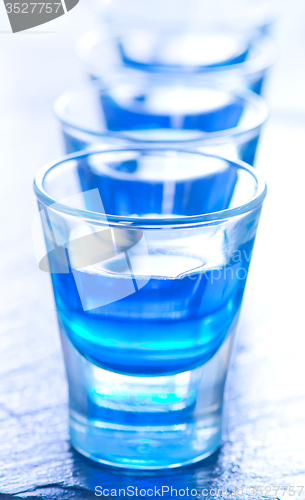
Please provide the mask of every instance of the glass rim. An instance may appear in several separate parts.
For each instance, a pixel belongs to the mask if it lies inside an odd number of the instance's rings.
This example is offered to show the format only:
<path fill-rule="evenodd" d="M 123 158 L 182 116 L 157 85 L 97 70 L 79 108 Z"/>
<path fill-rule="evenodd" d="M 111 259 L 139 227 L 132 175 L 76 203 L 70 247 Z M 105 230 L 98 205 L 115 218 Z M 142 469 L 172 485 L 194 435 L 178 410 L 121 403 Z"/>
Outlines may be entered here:
<path fill-rule="evenodd" d="M 39 170 L 34 179 L 34 191 L 38 200 L 47 206 L 56 205 L 56 210 L 65 214 L 79 217 L 87 221 L 96 222 L 106 222 L 119 225 L 120 226 L 125 225 L 139 227 L 147 226 L 157 228 L 165 226 L 183 227 L 200 223 L 225 221 L 234 217 L 241 216 L 258 208 L 262 205 L 267 193 L 267 187 L 265 181 L 257 172 L 254 168 L 244 162 L 237 160 L 231 160 L 218 156 L 190 150 L 166 148 L 162 147 L 150 148 L 146 147 L 113 149 L 107 150 L 86 150 L 61 157 L 56 161 L 48 164 Z M 253 197 L 238 206 L 211 213 L 189 216 L 156 218 L 134 217 L 106 214 L 71 207 L 61 203 L 52 196 L 48 194 L 43 184 L 48 173 L 53 169 L 58 168 L 67 162 L 98 154 L 126 152 L 138 152 L 142 151 L 151 152 L 166 152 L 170 151 L 204 157 L 208 157 L 225 161 L 232 167 L 246 171 L 255 179 L 257 187 L 257 192 Z"/>
<path fill-rule="evenodd" d="M 157 139 L 155 140 L 147 138 L 142 139 L 138 136 L 132 135 L 137 132 L 136 130 L 126 131 L 109 131 L 107 130 L 98 132 L 89 128 L 78 125 L 69 115 L 67 111 L 67 106 L 71 103 L 73 99 L 91 92 L 105 91 L 112 87 L 99 80 L 95 80 L 69 89 L 62 93 L 55 101 L 53 109 L 56 117 L 62 124 L 80 132 L 99 138 L 107 139 L 124 140 L 131 143 L 152 144 L 158 143 L 170 146 L 178 143 L 189 144 L 201 143 L 212 144 L 218 141 L 227 141 L 228 138 L 235 138 L 239 139 L 249 135 L 255 135 L 255 133 L 267 120 L 269 116 L 268 106 L 263 98 L 250 90 L 242 89 L 231 91 L 218 87 L 205 85 L 200 87 L 210 90 L 216 90 L 232 96 L 236 99 L 241 99 L 253 106 L 257 112 L 256 119 L 252 125 L 248 127 L 238 125 L 235 127 L 213 132 L 195 131 L 199 134 L 195 138 L 190 138 L 175 140 L 165 139 L 167 140 Z M 125 82 L 124 78 L 115 81 L 115 84 L 120 84 Z"/>
<path fill-rule="evenodd" d="M 235 76 L 249 76 L 266 70 L 273 65 L 276 60 L 276 46 L 271 37 L 255 29 L 251 29 L 252 36 L 249 40 L 249 46 L 257 49 L 259 53 L 250 59 L 242 62 L 227 65 L 208 67 L 204 67 L 203 70 L 179 72 L 172 71 L 163 73 L 163 77 L 173 77 L 190 76 L 205 79 L 203 78 L 214 76 L 228 78 Z M 97 28 L 93 28 L 82 35 L 76 44 L 76 54 L 85 67 L 92 69 L 92 75 L 102 78 L 98 70 L 91 61 L 88 60 L 88 55 L 95 46 L 101 43 L 107 43 L 130 35 L 127 34 L 120 35 L 103 35 L 101 31 Z M 125 63 L 123 66 L 127 72 L 132 72 L 147 73 L 153 76 L 161 76 L 162 71 L 150 71 L 146 68 L 135 68 L 131 65 Z M 218 30 L 219 33 L 237 33 L 232 30 L 219 25 Z M 108 69 L 110 72 L 122 67 L 115 65 L 110 65 Z M 240 32 L 241 35 L 245 34 Z"/>

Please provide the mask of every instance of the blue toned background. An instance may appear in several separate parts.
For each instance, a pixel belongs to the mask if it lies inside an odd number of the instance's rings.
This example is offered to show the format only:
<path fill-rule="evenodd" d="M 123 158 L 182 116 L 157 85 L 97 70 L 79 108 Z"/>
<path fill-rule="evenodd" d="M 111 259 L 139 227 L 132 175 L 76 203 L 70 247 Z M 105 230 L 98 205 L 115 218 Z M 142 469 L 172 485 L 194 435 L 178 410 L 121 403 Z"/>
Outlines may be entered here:
<path fill-rule="evenodd" d="M 84 459 L 70 448 L 67 421 L 67 389 L 49 277 L 37 269 L 30 234 L 30 223 L 37 210 L 32 187 L 32 179 L 39 168 L 62 153 L 60 136 L 52 111 L 52 103 L 56 96 L 70 86 L 85 79 L 74 53 L 74 40 L 96 22 L 86 5 L 86 0 L 82 1 L 66 16 L 40 28 L 21 34 L 10 35 L 4 5 L 0 5 L 0 152 L 1 166 L 0 201 L 1 205 L 0 284 L 0 489 L 3 499 L 41 497 L 47 499 L 94 498 L 94 486 L 114 488 L 132 486 L 146 488 L 165 485 L 181 488 L 225 487 L 229 490 L 242 485 L 305 485 L 304 295 L 304 246 L 303 227 L 305 115 L 304 87 L 305 83 L 305 5 L 303 0 L 286 1 L 283 14 L 273 32 L 279 48 L 279 60 L 266 86 L 266 96 L 271 106 L 271 117 L 260 142 L 257 166 L 267 180 L 269 191 L 263 212 L 240 321 L 237 350 L 226 392 L 226 418 L 223 446 L 218 454 L 196 466 L 162 474 L 133 474 L 95 465 Z M 305 487 L 302 494 L 291 498 L 305 498 Z"/>

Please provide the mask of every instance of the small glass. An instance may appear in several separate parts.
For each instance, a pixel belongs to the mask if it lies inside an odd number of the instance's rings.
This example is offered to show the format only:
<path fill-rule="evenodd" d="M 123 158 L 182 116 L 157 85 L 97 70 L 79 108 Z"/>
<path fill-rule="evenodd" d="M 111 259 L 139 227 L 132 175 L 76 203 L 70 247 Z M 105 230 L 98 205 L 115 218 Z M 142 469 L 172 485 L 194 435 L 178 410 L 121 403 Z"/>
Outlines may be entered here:
<path fill-rule="evenodd" d="M 143 71 L 153 74 L 174 75 L 178 80 L 188 75 L 205 85 L 211 86 L 216 85 L 221 86 L 227 90 L 233 90 L 237 88 L 247 88 L 261 95 L 264 81 L 268 71 L 275 59 L 275 49 L 273 41 L 265 35 L 253 32 L 247 33 L 220 28 L 216 29 L 207 28 L 199 31 L 185 29 L 168 31 L 144 29 L 140 24 L 132 30 L 119 36 L 107 37 L 103 29 L 94 29 L 83 36 L 77 46 L 77 52 L 83 64 L 85 71 L 93 78 L 105 80 L 109 74 L 121 73 L 124 67 L 127 79 L 130 72 L 136 71 Z"/>
<path fill-rule="evenodd" d="M 220 448 L 224 389 L 233 343 L 266 186 L 255 170 L 245 164 L 203 154 L 162 148 L 141 148 L 81 153 L 66 157 L 42 169 L 36 176 L 35 189 L 45 236 L 46 252 L 39 261 L 40 268 L 51 274 L 69 386 L 71 443 L 78 451 L 95 461 L 125 468 L 160 469 L 185 465 L 201 460 Z"/>
<path fill-rule="evenodd" d="M 268 116 L 266 104 L 262 98 L 250 91 L 240 91 L 230 92 L 215 88 L 207 87 L 194 83 L 191 77 L 180 80 L 156 77 L 156 80 L 146 73 L 140 73 L 129 79 L 116 78 L 110 82 L 108 88 L 100 81 L 92 82 L 78 89 L 71 90 L 65 93 L 55 102 L 55 113 L 60 121 L 67 153 L 79 151 L 95 144 L 114 147 L 118 145 L 131 146 L 137 142 L 148 144 L 162 143 L 167 146 L 203 150 L 233 159 L 240 159 L 253 166 L 261 129 Z"/>

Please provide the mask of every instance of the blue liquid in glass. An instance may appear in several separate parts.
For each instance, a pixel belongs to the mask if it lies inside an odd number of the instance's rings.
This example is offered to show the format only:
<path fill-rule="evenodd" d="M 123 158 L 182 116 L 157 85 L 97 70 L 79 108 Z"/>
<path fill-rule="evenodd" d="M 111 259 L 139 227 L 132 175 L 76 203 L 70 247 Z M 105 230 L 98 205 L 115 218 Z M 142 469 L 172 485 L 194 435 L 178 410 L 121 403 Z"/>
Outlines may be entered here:
<path fill-rule="evenodd" d="M 154 72 L 178 72 L 182 73 L 187 72 L 193 73 L 202 72 L 206 69 L 237 64 L 245 61 L 249 51 L 249 44 L 241 37 L 237 35 L 220 33 L 193 34 L 165 35 L 160 34 L 154 35 L 149 32 L 143 32 L 139 33 L 135 32 L 134 34 L 122 39 L 118 41 L 118 47 L 123 63 L 134 68 Z"/>
<path fill-rule="evenodd" d="M 159 131 L 159 140 L 182 140 L 181 131 L 192 131 L 192 134 L 185 135 L 184 140 L 190 139 L 196 139 L 196 132 L 204 132 L 211 133 L 233 128 L 237 126 L 241 118 L 244 108 L 241 100 L 235 100 L 224 92 L 210 90 L 198 87 L 191 88 L 180 86 L 151 86 L 144 89 L 131 89 L 126 86 L 101 95 L 101 103 L 107 126 L 110 131 L 151 131 L 150 135 L 147 134 L 147 139 L 157 140 L 157 135 L 152 133 L 154 131 Z M 171 136 L 167 131 L 172 130 Z"/>
<path fill-rule="evenodd" d="M 235 97 L 225 92 L 198 86 L 172 85 L 145 85 L 141 87 L 135 84 L 123 84 L 108 91 L 100 90 L 92 94 L 90 103 L 82 103 L 81 112 L 76 108 L 76 122 L 79 128 L 63 127 L 63 133 L 67 153 L 77 152 L 97 142 L 109 144 L 109 149 L 120 141 L 132 147 L 135 141 L 153 144 L 157 143 L 167 146 L 178 146 L 184 149 L 206 146 L 216 154 L 219 147 L 219 155 L 229 154 L 253 165 L 259 132 L 253 139 L 249 139 L 246 134 L 239 141 L 234 137 L 240 125 L 240 131 L 244 130 L 247 120 L 254 120 L 253 111 L 253 105 L 242 98 Z M 228 150 L 223 150 L 223 145 L 228 146 Z M 213 133 L 218 134 L 213 139 Z"/>
<path fill-rule="evenodd" d="M 226 70 L 253 58 L 253 50 L 251 42 L 236 34 L 213 33 L 202 35 L 187 34 L 181 35 L 163 35 L 159 34 L 154 36 L 150 33 L 140 32 L 118 41 L 118 48 L 122 63 L 131 68 L 153 73 L 194 75 L 195 77 L 208 75 L 213 79 L 211 71 L 215 68 Z M 245 86 L 261 96 L 264 78 L 259 73 L 255 79 L 250 78 L 248 82 L 241 82 L 241 86 Z"/>
<path fill-rule="evenodd" d="M 164 172 L 166 167 L 162 164 L 162 172 L 156 157 L 152 163 L 150 158 L 143 155 L 137 159 L 133 159 L 106 165 L 102 162 L 95 165 L 88 164 L 85 159 L 79 165 L 79 175 L 83 192 L 98 188 L 106 213 L 117 215 L 173 214 L 189 216 L 215 212 L 228 208 L 237 180 L 237 173 L 235 169 L 228 168 L 226 164 L 220 160 L 218 170 L 208 173 L 204 176 L 202 171 L 204 167 L 199 163 L 192 176 L 191 167 L 186 160 L 182 165 L 183 171 L 179 173 L 179 165 L 174 162 L 168 166 L 168 173 Z M 87 208 L 94 211 L 93 205 Z"/>
<path fill-rule="evenodd" d="M 189 275 L 171 278 L 153 276 L 140 290 L 139 287 L 142 277 L 124 274 L 123 266 L 127 264 L 124 255 L 88 271 L 80 270 L 62 274 L 52 274 L 53 285 L 60 323 L 63 330 L 80 353 L 102 367 L 125 374 L 147 374 L 162 375 L 191 369 L 208 361 L 216 353 L 228 334 L 230 327 L 240 307 L 253 241 L 239 251 L 244 258 L 216 270 L 202 270 Z M 89 281 L 92 298 L 100 288 L 114 296 L 118 290 L 129 287 L 134 293 L 118 301 L 93 309 L 84 311 L 75 280 L 81 285 L 87 286 Z M 184 257 L 175 256 L 172 260 L 172 266 L 179 266 L 178 260 L 183 261 Z M 159 255 L 152 255 L 152 259 L 163 259 L 161 250 Z M 89 305 L 91 297 L 87 295 L 86 300 Z"/>
<path fill-rule="evenodd" d="M 68 274 L 56 274 L 56 254 L 50 252 L 52 275 L 55 298 L 62 329 L 77 349 L 85 356 L 106 369 L 129 374 L 167 374 L 191 369 L 208 361 L 216 352 L 228 334 L 231 325 L 238 312 L 242 297 L 253 243 L 252 240 L 238 250 L 228 264 L 217 267 L 204 258 L 177 251 L 168 258 L 162 241 L 158 241 L 150 250 L 149 258 L 153 269 L 149 276 L 144 269 L 138 276 L 129 261 L 128 251 L 121 252 L 115 257 L 86 269 L 70 270 Z M 157 152 L 152 156 L 131 152 L 132 159 L 114 162 L 103 160 L 104 156 L 96 155 L 95 161 L 83 159 L 79 166 L 80 179 L 83 192 L 98 188 L 106 213 L 121 215 L 143 215 L 154 214 L 158 217 L 163 215 L 193 215 L 226 209 L 230 204 L 238 174 L 222 160 L 204 163 L 191 161 L 188 155 L 180 157 L 169 157 L 166 171 L 166 162 L 162 156 L 160 162 Z M 96 307 L 96 298 L 102 295 L 113 302 Z M 216 253 L 222 253 L 223 235 L 221 243 L 217 244 Z M 212 165 L 214 169 L 204 176 L 203 169 Z M 97 207 L 89 205 L 88 210 L 98 211 Z M 228 262 L 224 255 L 220 262 Z M 119 248 L 117 240 L 115 247 Z M 122 298 L 117 296 L 122 292 Z M 69 246 L 67 252 L 69 260 Z"/>

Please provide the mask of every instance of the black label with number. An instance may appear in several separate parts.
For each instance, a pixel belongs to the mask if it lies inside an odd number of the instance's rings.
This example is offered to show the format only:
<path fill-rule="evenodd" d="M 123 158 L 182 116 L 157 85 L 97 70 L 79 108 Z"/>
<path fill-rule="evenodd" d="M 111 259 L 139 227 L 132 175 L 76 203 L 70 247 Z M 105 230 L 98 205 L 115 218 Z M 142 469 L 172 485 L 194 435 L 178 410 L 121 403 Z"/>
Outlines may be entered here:
<path fill-rule="evenodd" d="M 63 1 L 56 0 L 41 2 L 28 1 L 22 2 L 10 1 L 4 0 L 5 7 L 7 12 L 11 27 L 14 33 L 26 30 L 48 22 L 61 16 L 76 6 L 79 0 L 61 0 Z"/>

